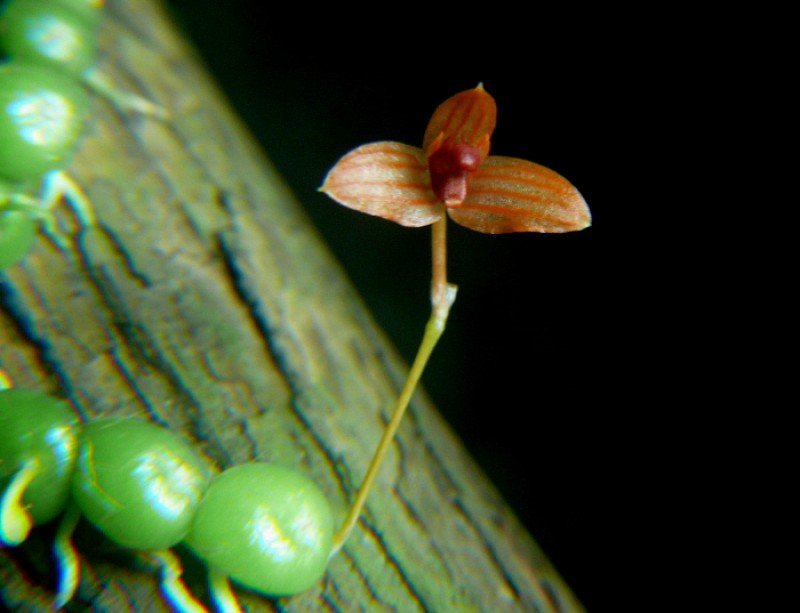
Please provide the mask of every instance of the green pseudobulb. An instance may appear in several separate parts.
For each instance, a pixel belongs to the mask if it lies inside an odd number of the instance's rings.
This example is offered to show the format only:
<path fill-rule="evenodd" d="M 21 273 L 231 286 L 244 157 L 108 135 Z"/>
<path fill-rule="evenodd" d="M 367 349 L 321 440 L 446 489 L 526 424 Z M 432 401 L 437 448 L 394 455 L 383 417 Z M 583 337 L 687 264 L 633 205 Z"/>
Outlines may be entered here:
<path fill-rule="evenodd" d="M 86 518 L 116 543 L 137 550 L 166 549 L 183 540 L 199 501 L 212 476 L 210 465 L 175 433 L 148 422 L 132 419 L 101 419 L 85 425 L 72 490 L 73 497 Z"/>
<path fill-rule="evenodd" d="M 268 595 L 292 595 L 306 590 L 323 575 L 332 547 L 333 521 L 330 507 L 322 491 L 308 478 L 294 470 L 266 463 L 248 463 L 228 469 L 214 479 L 204 496 L 185 541 L 207 564 L 243 585 Z"/>
<path fill-rule="evenodd" d="M 99 11 L 91 11 L 86 8 L 73 7 L 51 0 L 12 0 L 0 15 L 0 47 L 12 58 L 32 63 L 41 63 L 76 76 L 80 75 L 95 63 L 98 49 L 98 37 Z"/>
<path fill-rule="evenodd" d="M 28 461 L 33 459 L 38 462 L 36 475 L 27 487 L 22 500 L 36 525 L 54 519 L 64 508 L 69 495 L 73 468 L 77 454 L 80 424 L 66 402 L 36 391 L 12 388 L 0 392 L 0 481 L 4 484 Z"/>
<path fill-rule="evenodd" d="M 0 271 L 15 264 L 23 258 L 31 248 L 35 238 L 37 223 L 28 213 L 19 211 L 4 211 L 0 208 Z"/>
<path fill-rule="evenodd" d="M 14 62 L 0 65 L 0 180 L 12 184 L 35 180 L 51 170 L 62 168 L 67 164 L 82 130 L 89 106 L 88 98 L 84 90 L 74 79 L 51 69 Z"/>

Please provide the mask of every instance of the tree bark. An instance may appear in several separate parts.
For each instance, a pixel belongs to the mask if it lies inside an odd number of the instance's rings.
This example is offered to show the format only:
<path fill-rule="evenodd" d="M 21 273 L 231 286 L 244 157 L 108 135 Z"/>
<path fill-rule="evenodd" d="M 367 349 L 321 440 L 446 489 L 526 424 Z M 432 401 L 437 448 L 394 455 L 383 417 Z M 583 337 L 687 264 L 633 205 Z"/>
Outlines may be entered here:
<path fill-rule="evenodd" d="M 299 468 L 324 489 L 340 522 L 362 478 L 407 372 L 286 188 L 216 90 L 159 5 L 149 0 L 110 1 L 102 32 L 101 69 L 119 89 L 133 91 L 168 108 L 172 116 L 167 122 L 117 109 L 107 100 L 94 95 L 91 118 L 69 172 L 87 192 L 98 218 L 98 226 L 82 229 L 67 205 L 57 211 L 58 223 L 72 244 L 65 250 L 42 234 L 26 259 L 0 276 L 0 365 L 20 387 L 37 388 L 68 397 L 82 417 L 139 415 L 181 432 L 222 468 L 258 458 Z M 294 598 L 272 600 L 237 588 L 247 610 L 537 611 L 546 593 L 561 610 L 582 610 L 575 598 L 421 392 L 417 394 L 356 530 L 316 587 Z M 73 606 L 79 610 L 169 610 L 159 593 L 156 570 L 136 556 L 116 548 L 84 524 L 76 537 L 82 556 L 82 580 Z M 51 528 L 42 527 L 21 548 L 0 551 L 0 580 L 4 602 L 13 610 L 45 610 L 52 599 Z M 203 568 L 186 554 L 187 581 L 196 593 L 205 596 Z"/>

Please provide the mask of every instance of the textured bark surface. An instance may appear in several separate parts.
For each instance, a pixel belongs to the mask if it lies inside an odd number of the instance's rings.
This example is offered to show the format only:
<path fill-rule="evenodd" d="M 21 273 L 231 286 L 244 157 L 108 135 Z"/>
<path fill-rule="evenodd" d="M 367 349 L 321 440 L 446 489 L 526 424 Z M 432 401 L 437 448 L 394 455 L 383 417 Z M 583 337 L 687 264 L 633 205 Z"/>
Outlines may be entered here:
<path fill-rule="evenodd" d="M 17 384 L 68 396 L 81 416 L 140 415 L 181 432 L 222 468 L 253 459 L 276 461 L 303 470 L 324 488 L 340 521 L 364 473 L 406 371 L 284 186 L 225 104 L 157 4 L 147 0 L 110 1 L 102 34 L 101 70 L 121 89 L 134 91 L 170 109 L 173 118 L 165 122 L 120 110 L 94 95 L 92 116 L 69 172 L 86 190 L 100 219 L 97 228 L 80 228 L 67 205 L 58 209 L 58 223 L 71 240 L 71 249 L 61 249 L 42 234 L 32 254 L 0 277 L 0 364 Z M 581 609 L 545 558 L 422 394 L 417 395 L 355 533 L 314 588 L 294 598 L 275 601 L 238 589 L 247 610 L 539 611 L 544 587 L 565 610 Z M 83 524 L 77 536 L 84 569 L 74 609 L 166 611 L 153 566 L 114 547 Z M 48 551 L 53 528 L 42 527 L 18 550 L 0 550 L 0 584 L 5 605 L 14 610 L 45 610 L 52 599 L 53 576 Z M 191 589 L 205 597 L 202 567 L 184 554 Z"/>

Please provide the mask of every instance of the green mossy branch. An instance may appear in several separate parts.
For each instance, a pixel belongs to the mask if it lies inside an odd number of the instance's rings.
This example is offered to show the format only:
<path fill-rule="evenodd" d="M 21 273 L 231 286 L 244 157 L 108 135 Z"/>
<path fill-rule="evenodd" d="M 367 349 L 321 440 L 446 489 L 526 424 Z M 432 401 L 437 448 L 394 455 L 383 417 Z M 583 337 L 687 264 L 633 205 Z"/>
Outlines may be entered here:
<path fill-rule="evenodd" d="M 83 416 L 141 415 L 180 431 L 222 468 L 256 458 L 293 466 L 309 474 L 327 494 L 340 522 L 364 474 L 406 371 L 281 181 L 208 78 L 159 5 L 151 0 L 110 1 L 102 31 L 100 68 L 115 84 L 163 105 L 173 114 L 169 122 L 124 112 L 97 96 L 92 97 L 92 116 L 69 171 L 85 189 L 96 210 L 99 226 L 81 229 L 66 205 L 57 210 L 59 227 L 72 239 L 71 249 L 63 249 L 42 235 L 25 261 L 0 275 L 0 364 L 18 385 L 66 395 Z M 298 597 L 280 600 L 280 609 L 295 611 L 340 610 L 531 611 L 541 609 L 541 583 L 554 593 L 564 610 L 580 610 L 580 605 L 423 395 L 417 394 L 356 530 L 318 585 Z M 152 565 L 116 549 L 83 524 L 77 537 L 85 562 L 74 609 L 166 611 Z M 0 595 L 14 611 L 47 607 L 53 586 L 48 549 L 53 530 L 43 527 L 19 550 L 0 550 Z M 276 602 L 238 589 L 248 611 L 276 610 Z M 186 555 L 190 587 L 204 595 L 203 570 Z"/>

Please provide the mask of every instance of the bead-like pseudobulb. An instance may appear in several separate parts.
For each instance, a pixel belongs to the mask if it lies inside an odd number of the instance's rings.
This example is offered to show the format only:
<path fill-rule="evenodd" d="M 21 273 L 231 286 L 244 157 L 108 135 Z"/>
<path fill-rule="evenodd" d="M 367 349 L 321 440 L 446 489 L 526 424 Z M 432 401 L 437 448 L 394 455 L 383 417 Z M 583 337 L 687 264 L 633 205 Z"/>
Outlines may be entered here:
<path fill-rule="evenodd" d="M 0 179 L 12 184 L 36 180 L 49 171 L 60 168 L 68 159 L 82 131 L 84 119 L 88 110 L 88 98 L 82 86 L 71 77 L 48 68 L 13 62 L 0 66 Z"/>
<path fill-rule="evenodd" d="M 33 390 L 9 389 L 0 392 L 0 485 L 3 495 L 3 515 L 6 521 L 19 525 L 29 524 L 13 538 L 8 533 L 0 535 L 0 539 L 11 545 L 23 541 L 31 524 L 48 522 L 64 510 L 70 491 L 70 483 L 77 453 L 80 425 L 66 402 Z M 18 500 L 12 500 L 9 496 L 16 496 Z"/>
<path fill-rule="evenodd" d="M 138 550 L 167 549 L 183 539 L 199 502 L 213 474 L 209 464 L 175 433 L 151 423 L 136 419 L 102 419 L 85 425 L 72 488 L 72 495 L 85 517 L 118 544 Z"/>
<path fill-rule="evenodd" d="M 323 493 L 314 482 L 294 470 L 266 463 L 250 463 L 234 467 L 215 477 L 204 496 L 185 541 L 209 566 L 245 586 L 268 595 L 290 595 L 304 591 L 316 582 L 324 573 L 332 546 L 333 522 L 331 509 Z"/>
<path fill-rule="evenodd" d="M 101 12 L 70 3 L 56 2 L 52 0 L 15 0 L 10 2 L 0 16 L 0 46 L 7 54 L 15 59 L 31 63 L 39 63 L 68 72 L 76 76 L 80 75 L 95 63 L 98 49 L 97 31 Z"/>

